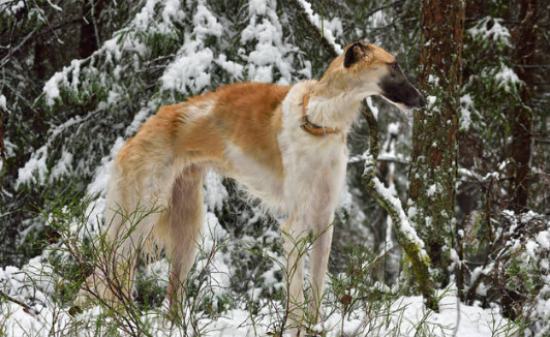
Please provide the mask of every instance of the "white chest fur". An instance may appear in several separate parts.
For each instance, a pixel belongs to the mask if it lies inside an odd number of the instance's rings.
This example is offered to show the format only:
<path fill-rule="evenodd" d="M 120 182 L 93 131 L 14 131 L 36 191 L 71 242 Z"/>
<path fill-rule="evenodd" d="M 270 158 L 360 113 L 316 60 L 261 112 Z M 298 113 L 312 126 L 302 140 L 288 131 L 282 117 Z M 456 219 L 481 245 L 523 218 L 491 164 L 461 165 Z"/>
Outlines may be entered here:
<path fill-rule="evenodd" d="M 331 134 L 320 137 L 312 135 L 300 128 L 302 116 L 302 106 L 303 96 L 311 90 L 312 82 L 305 82 L 295 85 L 284 100 L 283 105 L 282 129 L 278 137 L 285 174 L 284 189 L 285 200 L 288 212 L 298 217 L 303 218 L 301 222 L 306 223 L 308 227 L 315 226 L 316 218 L 320 218 L 324 222 L 328 219 L 332 219 L 334 210 L 338 202 L 341 189 L 344 183 L 348 153 L 345 141 L 345 134 Z"/>

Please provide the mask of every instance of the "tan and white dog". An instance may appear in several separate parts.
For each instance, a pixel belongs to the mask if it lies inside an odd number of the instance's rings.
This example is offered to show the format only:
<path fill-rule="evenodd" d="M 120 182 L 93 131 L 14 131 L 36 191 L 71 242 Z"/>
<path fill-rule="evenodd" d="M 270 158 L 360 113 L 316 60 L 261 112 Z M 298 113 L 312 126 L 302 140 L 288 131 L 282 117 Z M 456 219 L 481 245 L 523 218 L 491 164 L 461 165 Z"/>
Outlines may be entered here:
<path fill-rule="evenodd" d="M 147 208 L 160 207 L 163 211 L 146 215 L 117 250 L 115 261 L 109 261 L 127 275 L 130 290 L 135 262 L 141 245 L 151 234 L 171 258 L 172 265 L 168 296 L 172 304 L 182 295 L 182 284 L 194 262 L 204 216 L 202 191 L 204 173 L 210 168 L 245 185 L 252 195 L 258 197 L 270 208 L 282 211 L 288 217 L 283 227 L 288 266 L 296 267 L 289 280 L 288 296 L 297 308 L 303 303 L 304 258 L 291 243 L 311 234 L 318 237 L 310 252 L 312 298 L 321 299 L 331 245 L 333 229 L 331 225 L 345 177 L 348 154 L 346 138 L 354 121 L 358 116 L 361 100 L 370 95 L 380 95 L 400 108 L 421 107 L 426 103 L 416 88 L 409 83 L 391 54 L 372 44 L 357 42 L 346 47 L 345 53 L 334 60 L 320 80 L 305 81 L 287 87 L 263 83 L 239 83 L 228 85 L 176 105 L 161 107 L 157 114 L 142 125 L 135 137 L 129 139 L 117 155 L 108 189 L 105 231 L 107 238 L 114 241 L 131 222 L 122 214 L 133 212 L 140 207 Z M 117 299 L 105 278 L 105 268 L 98 268 L 85 283 L 103 299 Z M 310 312 L 315 318 L 320 316 L 320 300 L 310 302 Z M 294 316 L 292 322 L 299 326 L 302 313 Z"/>

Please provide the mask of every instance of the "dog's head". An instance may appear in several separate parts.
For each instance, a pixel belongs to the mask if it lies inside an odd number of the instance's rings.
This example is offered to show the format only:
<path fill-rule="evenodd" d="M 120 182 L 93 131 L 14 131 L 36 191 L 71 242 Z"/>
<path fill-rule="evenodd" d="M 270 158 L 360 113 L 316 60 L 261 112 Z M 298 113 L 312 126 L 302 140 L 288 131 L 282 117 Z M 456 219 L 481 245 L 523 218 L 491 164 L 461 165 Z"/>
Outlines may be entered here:
<path fill-rule="evenodd" d="M 327 71 L 327 73 L 337 74 L 341 81 L 347 83 L 342 87 L 365 96 L 372 95 L 379 95 L 396 106 L 401 109 L 410 109 L 424 106 L 426 104 L 425 100 L 420 93 L 409 81 L 403 73 L 397 62 L 395 57 L 381 48 L 371 44 L 363 42 L 356 42 L 347 46 L 343 55 L 335 59 Z"/>

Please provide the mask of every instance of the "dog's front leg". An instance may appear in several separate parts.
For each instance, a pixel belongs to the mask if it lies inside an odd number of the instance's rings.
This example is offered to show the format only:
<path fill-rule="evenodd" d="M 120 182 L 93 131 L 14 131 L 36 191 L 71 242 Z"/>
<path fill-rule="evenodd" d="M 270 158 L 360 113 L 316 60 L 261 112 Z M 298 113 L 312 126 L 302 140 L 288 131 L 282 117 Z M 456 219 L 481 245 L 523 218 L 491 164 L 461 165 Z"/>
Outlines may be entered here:
<path fill-rule="evenodd" d="M 286 309 L 287 315 L 285 326 L 291 334 L 292 337 L 304 335 L 303 320 L 305 312 L 303 287 L 304 279 L 304 270 L 305 256 L 307 252 L 307 232 L 301 228 L 301 224 L 297 221 L 295 217 L 290 217 L 285 223 L 283 227 L 283 233 L 284 247 L 287 263 L 285 273 L 285 277 L 287 288 L 287 305 Z"/>
<path fill-rule="evenodd" d="M 309 315 L 311 324 L 315 324 L 323 319 L 322 306 L 322 301 L 324 293 L 324 281 L 327 270 L 332 240 L 333 230 L 333 226 L 330 224 L 329 219 L 325 219 L 324 225 L 319 226 L 315 231 L 314 229 L 315 240 L 310 255 L 310 264 L 312 276 L 310 287 L 311 289 L 311 300 L 309 304 L 308 315 Z"/>

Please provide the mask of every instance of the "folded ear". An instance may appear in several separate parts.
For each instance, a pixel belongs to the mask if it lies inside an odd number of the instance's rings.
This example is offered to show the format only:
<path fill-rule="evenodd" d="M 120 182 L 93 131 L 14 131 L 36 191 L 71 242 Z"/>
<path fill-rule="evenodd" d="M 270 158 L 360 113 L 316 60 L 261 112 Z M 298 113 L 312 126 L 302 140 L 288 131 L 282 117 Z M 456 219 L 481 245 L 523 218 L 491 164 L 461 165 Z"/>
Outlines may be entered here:
<path fill-rule="evenodd" d="M 348 48 L 345 54 L 344 61 L 344 67 L 347 68 L 366 57 L 367 55 L 367 49 L 365 45 L 359 42 L 356 42 Z"/>

